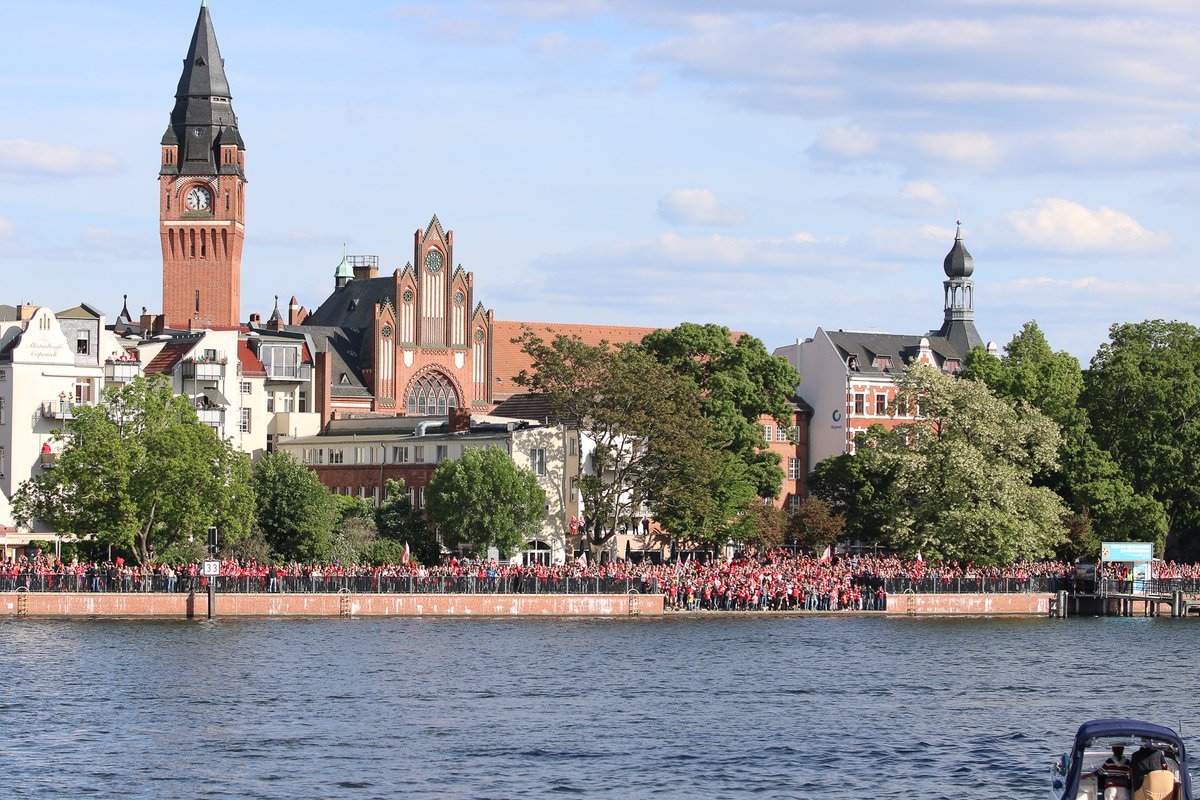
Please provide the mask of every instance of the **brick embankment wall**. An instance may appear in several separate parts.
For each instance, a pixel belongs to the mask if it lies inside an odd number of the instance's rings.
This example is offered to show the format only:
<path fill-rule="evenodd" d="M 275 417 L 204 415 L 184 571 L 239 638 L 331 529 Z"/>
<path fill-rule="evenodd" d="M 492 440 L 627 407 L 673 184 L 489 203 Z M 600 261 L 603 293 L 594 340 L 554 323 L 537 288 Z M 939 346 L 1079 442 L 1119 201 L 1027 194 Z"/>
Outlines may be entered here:
<path fill-rule="evenodd" d="M 1006 615 L 1049 616 L 1052 594 L 1047 593 L 1021 594 L 897 594 L 888 596 L 886 613 L 893 615 L 932 616 L 973 615 Z"/>
<path fill-rule="evenodd" d="M 487 595 L 431 594 L 401 595 L 371 594 L 217 594 L 215 614 L 219 617 L 425 616 L 662 616 L 664 608 L 663 595 Z M 207 617 L 207 594 L 142 594 L 0 593 L 0 616 L 58 617 L 193 618 L 201 619 Z"/>

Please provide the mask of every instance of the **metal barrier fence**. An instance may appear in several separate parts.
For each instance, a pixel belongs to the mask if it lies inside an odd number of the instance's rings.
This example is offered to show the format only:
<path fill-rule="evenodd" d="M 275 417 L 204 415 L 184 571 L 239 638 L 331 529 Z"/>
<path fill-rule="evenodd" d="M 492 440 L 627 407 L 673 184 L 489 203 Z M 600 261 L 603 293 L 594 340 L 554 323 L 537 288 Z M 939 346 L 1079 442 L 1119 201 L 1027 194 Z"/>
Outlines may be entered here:
<path fill-rule="evenodd" d="M 658 579 L 578 578 L 540 579 L 532 576 L 479 577 L 471 576 L 444 577 L 386 576 L 287 575 L 275 578 L 222 576 L 214 579 L 216 592 L 253 594 L 276 593 L 337 593 L 343 591 L 354 593 L 417 594 L 623 594 L 633 591 L 645 594 L 659 593 Z M 21 589 L 33 592 L 168 593 L 207 592 L 209 579 L 200 576 L 182 576 L 167 578 L 159 575 L 135 577 L 98 575 L 92 576 L 50 574 L 46 575 L 31 574 L 0 578 L 0 591 L 14 591 Z"/>
<path fill-rule="evenodd" d="M 666 593 L 673 581 L 654 578 L 540 578 L 532 576 L 478 577 L 474 576 L 432 577 L 373 575 L 341 576 L 309 575 L 286 575 L 275 578 L 222 576 L 214 579 L 218 593 L 334 593 L 345 590 L 354 593 L 418 594 L 621 594 L 635 591 L 646 594 Z M 1105 580 L 1100 582 L 1060 578 L 943 578 L 930 576 L 917 580 L 906 578 L 881 578 L 858 576 L 852 582 L 864 595 L 882 590 L 889 595 L 904 594 L 1052 593 L 1064 590 L 1092 594 L 1143 594 L 1200 593 L 1200 579 L 1160 579 L 1148 582 Z M 208 579 L 189 575 L 167 578 L 160 575 L 111 577 L 100 572 L 94 575 L 56 574 L 28 574 L 0 577 L 0 591 L 65 592 L 184 593 L 207 591 Z"/>

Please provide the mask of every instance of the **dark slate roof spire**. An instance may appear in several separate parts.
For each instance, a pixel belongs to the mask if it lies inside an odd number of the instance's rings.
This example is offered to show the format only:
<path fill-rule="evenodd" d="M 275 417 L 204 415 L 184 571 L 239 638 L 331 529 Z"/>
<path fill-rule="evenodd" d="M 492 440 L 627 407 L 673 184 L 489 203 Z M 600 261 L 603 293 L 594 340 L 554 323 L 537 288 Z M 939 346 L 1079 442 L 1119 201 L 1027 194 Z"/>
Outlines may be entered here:
<path fill-rule="evenodd" d="M 972 257 L 964 246 L 960 219 L 956 223 L 956 232 L 955 241 L 950 251 L 944 259 L 944 270 L 946 275 L 951 278 L 960 277 L 970 277 L 973 272 L 974 266 Z"/>
<path fill-rule="evenodd" d="M 240 150 L 245 149 L 237 128 L 237 120 L 232 108 L 230 89 L 208 7 L 205 1 L 201 7 L 176 92 L 176 102 L 170 118 L 170 125 L 162 140 L 163 145 L 179 145 L 181 149 L 178 168 L 182 174 L 216 174 L 218 161 L 215 149 L 221 144 L 236 144 Z"/>

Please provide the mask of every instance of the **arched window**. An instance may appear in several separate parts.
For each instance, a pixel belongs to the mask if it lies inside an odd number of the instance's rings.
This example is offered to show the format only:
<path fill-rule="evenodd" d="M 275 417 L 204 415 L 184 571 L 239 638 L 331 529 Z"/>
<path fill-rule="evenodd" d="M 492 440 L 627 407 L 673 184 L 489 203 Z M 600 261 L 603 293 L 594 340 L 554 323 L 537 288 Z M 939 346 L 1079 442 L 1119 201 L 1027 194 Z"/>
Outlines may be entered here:
<path fill-rule="evenodd" d="M 449 409 L 458 407 L 458 398 L 448 379 L 440 373 L 432 372 L 421 377 L 412 384 L 407 399 L 407 413 L 417 415 L 448 415 Z"/>

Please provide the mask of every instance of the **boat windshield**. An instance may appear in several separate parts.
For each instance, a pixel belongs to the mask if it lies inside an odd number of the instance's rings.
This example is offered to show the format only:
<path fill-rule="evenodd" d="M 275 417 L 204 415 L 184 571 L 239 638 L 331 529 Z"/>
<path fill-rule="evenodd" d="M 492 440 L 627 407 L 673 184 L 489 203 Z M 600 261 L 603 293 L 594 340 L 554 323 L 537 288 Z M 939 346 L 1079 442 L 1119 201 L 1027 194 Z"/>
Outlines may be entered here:
<path fill-rule="evenodd" d="M 1173 743 L 1151 737 L 1122 735 L 1098 737 L 1086 741 L 1080 761 L 1078 791 L 1074 800 L 1098 800 L 1104 796 L 1097 774 L 1104 762 L 1113 756 L 1113 748 L 1119 746 L 1123 748 L 1123 758 L 1131 765 L 1135 787 L 1140 785 L 1142 779 L 1149 771 L 1162 769 L 1164 765 L 1169 769 L 1174 780 L 1178 782 L 1180 774 L 1179 753 Z"/>

